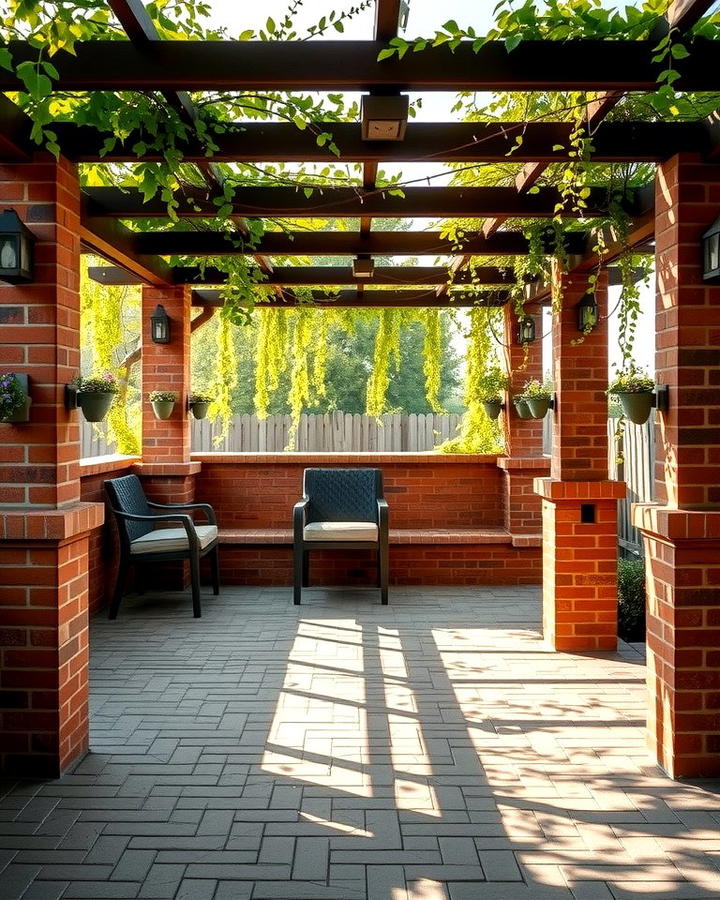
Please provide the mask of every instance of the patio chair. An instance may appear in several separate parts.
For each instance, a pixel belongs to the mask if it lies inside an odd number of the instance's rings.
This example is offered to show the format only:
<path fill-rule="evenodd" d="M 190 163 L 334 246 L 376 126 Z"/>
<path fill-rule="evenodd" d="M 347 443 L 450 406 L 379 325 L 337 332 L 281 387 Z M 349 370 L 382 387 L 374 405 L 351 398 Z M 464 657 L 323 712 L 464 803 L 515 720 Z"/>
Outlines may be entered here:
<path fill-rule="evenodd" d="M 309 554 L 311 550 L 373 549 L 377 551 L 378 583 L 381 593 L 381 604 L 388 604 L 389 556 L 388 505 L 383 496 L 382 472 L 378 469 L 325 469 L 312 468 L 304 470 L 302 499 L 294 506 L 293 517 L 294 539 L 294 605 L 301 604 L 301 587 L 309 585 L 310 567 Z"/>
<path fill-rule="evenodd" d="M 181 504 L 159 504 L 148 501 L 138 476 L 128 475 L 103 482 L 117 524 L 120 540 L 120 557 L 117 578 L 109 610 L 109 619 L 116 619 L 123 593 L 126 577 L 131 565 L 156 565 L 161 562 L 187 559 L 190 563 L 193 612 L 195 618 L 201 617 L 200 592 L 200 558 L 210 553 L 213 590 L 214 595 L 219 595 L 218 529 L 214 509 L 208 504 L 201 503 Z M 207 518 L 207 525 L 195 524 L 188 510 L 202 509 Z M 155 527 L 159 524 L 164 526 L 171 522 L 179 523 L 179 527 Z"/>

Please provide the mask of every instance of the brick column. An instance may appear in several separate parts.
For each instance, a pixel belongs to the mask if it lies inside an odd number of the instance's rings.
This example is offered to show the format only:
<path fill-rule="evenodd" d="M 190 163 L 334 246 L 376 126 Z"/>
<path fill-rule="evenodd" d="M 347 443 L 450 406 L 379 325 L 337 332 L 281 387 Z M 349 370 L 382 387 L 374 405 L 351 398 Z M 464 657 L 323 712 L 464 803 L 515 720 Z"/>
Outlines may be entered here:
<path fill-rule="evenodd" d="M 142 436 L 142 462 L 132 468 L 141 477 L 148 497 L 156 502 L 165 503 L 193 502 L 194 498 L 195 474 L 200 471 L 201 463 L 190 461 L 190 420 L 186 401 L 191 390 L 190 368 L 191 292 L 188 286 L 172 286 L 158 287 L 144 286 L 142 297 L 143 352 L 142 357 Z M 159 568 L 156 577 L 148 576 L 148 584 L 180 589 L 188 583 L 188 565 L 168 564 Z M 173 390 L 177 396 L 176 405 L 169 420 L 157 420 L 147 397 L 152 390 Z M 163 305 L 171 323 L 171 343 L 155 344 L 150 336 L 150 317 L 159 303 Z"/>
<path fill-rule="evenodd" d="M 79 189 L 74 165 L 39 153 L 32 162 L 0 166 L 0 208 L 13 207 L 36 237 L 34 279 L 28 285 L 0 285 L 1 370 L 28 374 L 32 401 L 29 423 L 15 425 L 0 423 L 0 600 L 3 626 L 0 630 L 0 766 L 4 772 L 56 776 L 82 754 L 88 746 L 87 607 L 88 538 L 90 530 L 102 525 L 103 505 L 80 503 L 78 414 L 64 410 L 64 387 L 79 370 Z"/>
<path fill-rule="evenodd" d="M 656 185 L 656 382 L 669 386 L 669 411 L 656 418 L 656 504 L 635 506 L 634 522 L 643 532 L 648 594 L 648 632 L 649 744 L 658 761 L 672 777 L 720 775 L 720 418 L 720 287 L 702 282 L 701 235 L 717 217 L 720 206 L 720 166 L 703 163 L 695 154 L 680 154 L 658 167 Z"/>
<path fill-rule="evenodd" d="M 607 479 L 607 396 L 608 370 L 607 319 L 601 318 L 596 328 L 579 343 L 576 306 L 587 290 L 587 279 L 581 275 L 559 274 L 563 296 L 561 312 L 553 317 L 553 381 L 557 401 L 553 414 L 553 442 L 550 478 L 536 480 L 535 489 L 543 499 L 543 614 L 545 638 L 558 650 L 585 650 L 616 648 L 617 591 L 616 582 L 617 550 L 617 500 L 624 495 L 625 485 Z M 607 313 L 607 283 L 602 278 L 596 291 L 601 317 Z"/>
<path fill-rule="evenodd" d="M 511 389 L 505 396 L 504 424 L 507 457 L 498 458 L 498 465 L 504 472 L 504 513 L 505 527 L 513 537 L 513 544 L 517 546 L 539 546 L 541 542 L 542 523 L 541 502 L 534 490 L 534 479 L 548 474 L 550 460 L 543 455 L 543 420 L 519 419 L 511 397 L 520 392 L 527 379 L 543 380 L 542 361 L 541 316 L 536 315 L 537 339 L 527 347 L 527 358 L 523 347 L 517 343 L 517 315 L 510 304 L 504 306 L 504 350 L 503 355 L 504 369 L 511 379 Z"/>

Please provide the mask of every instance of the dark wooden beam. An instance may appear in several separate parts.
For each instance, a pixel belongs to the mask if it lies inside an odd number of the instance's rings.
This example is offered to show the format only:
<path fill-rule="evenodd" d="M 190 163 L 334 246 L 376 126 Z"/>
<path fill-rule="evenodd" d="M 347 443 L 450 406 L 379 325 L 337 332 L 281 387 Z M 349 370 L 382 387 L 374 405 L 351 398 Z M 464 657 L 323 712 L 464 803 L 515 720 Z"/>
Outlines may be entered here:
<path fill-rule="evenodd" d="M 400 10 L 400 0 L 376 0 L 375 9 L 375 14 L 374 37 L 376 41 L 380 41 L 389 42 L 393 37 L 397 36 Z"/>
<path fill-rule="evenodd" d="M 469 42 L 462 43 L 452 52 L 446 45 L 377 62 L 378 53 L 387 46 L 382 42 L 322 41 L 310 42 L 158 41 L 146 48 L 122 41 L 78 42 L 75 56 L 61 50 L 52 59 L 59 72 L 58 90 L 183 90 L 192 91 L 233 90 L 237 91 L 272 90 L 422 90 L 537 91 L 602 90 L 646 91 L 655 89 L 661 64 L 652 62 L 656 41 L 570 40 L 553 42 L 550 53 L 547 41 L 524 41 L 509 54 L 503 41 L 489 41 L 475 54 Z M 720 68 L 716 65 L 717 45 L 711 40 L 695 38 L 690 58 L 674 61 L 681 76 L 674 86 L 683 91 L 720 91 Z M 37 59 L 37 50 L 20 41 L 8 45 L 16 62 Z M 13 72 L 1 69 L 0 91 L 20 90 L 20 83 Z"/>
<path fill-rule="evenodd" d="M 294 188 L 245 187 L 234 192 L 233 211 L 236 215 L 276 217 L 357 217 L 365 215 L 388 217 L 462 217 L 483 218 L 497 215 L 539 218 L 555 216 L 559 195 L 555 187 L 545 187 L 532 194 L 520 195 L 514 188 L 494 187 L 467 188 L 447 187 L 405 188 L 404 197 L 392 196 L 387 192 L 375 191 L 366 193 L 354 188 L 317 188 L 309 198 Z M 140 190 L 109 187 L 85 188 L 88 215 L 121 218 L 163 218 L 167 216 L 166 204 L 157 196 L 144 203 Z M 187 188 L 178 197 L 180 203 L 176 213 L 181 217 L 213 217 L 217 209 L 204 190 Z M 587 200 L 586 218 L 608 214 L 607 195 L 605 189 L 593 189 Z M 575 210 L 567 209 L 562 215 L 577 217 Z M 628 211 L 635 211 L 631 202 Z"/>
<path fill-rule="evenodd" d="M 358 255 L 383 256 L 405 255 L 410 256 L 429 256 L 450 255 L 457 252 L 456 244 L 437 232 L 415 231 L 381 232 L 371 231 L 364 236 L 354 232 L 265 232 L 255 247 L 244 247 L 235 235 L 231 241 L 225 232 L 165 231 L 138 233 L 134 236 L 136 252 L 153 255 L 206 256 L 262 253 L 268 256 L 354 256 Z M 520 231 L 503 231 L 489 238 L 476 234 L 466 234 L 461 249 L 472 256 L 510 256 L 525 255 L 528 251 L 528 241 Z M 586 238 L 583 233 L 570 233 L 565 236 L 570 253 L 584 252 Z M 548 245 L 548 252 L 555 249 Z"/>
<path fill-rule="evenodd" d="M 477 295 L 469 292 L 457 293 L 436 297 L 434 291 L 394 291 L 390 290 L 357 292 L 356 290 L 338 291 L 335 296 L 329 297 L 318 294 L 314 296 L 314 306 L 318 308 L 421 308 L 428 307 L 451 308 L 465 308 L 479 305 L 502 306 L 509 301 L 509 293 L 500 291 Z M 220 306 L 225 305 L 219 290 L 192 290 L 192 305 L 197 306 Z M 284 307 L 307 306 L 307 301 L 290 295 L 284 300 L 261 297 L 256 302 L 257 306 Z"/>
<path fill-rule="evenodd" d="M 673 0 L 670 5 L 666 15 L 670 28 L 676 28 L 681 31 L 687 31 L 693 27 L 711 8 L 714 4 L 716 0 Z"/>
<path fill-rule="evenodd" d="M 81 224 L 80 231 L 81 245 L 84 251 L 96 253 L 135 276 L 137 280 L 133 283 L 141 282 L 157 286 L 161 286 L 173 283 L 172 269 L 165 261 L 158 257 L 137 252 L 135 242 L 136 235 L 121 223 L 112 219 L 98 219 L 84 218 Z"/>
<path fill-rule="evenodd" d="M 14 103 L 6 97 L 0 94 L 0 158 L 10 161 L 28 159 L 33 151 L 39 149 L 32 141 L 30 137 L 32 126 L 32 120 Z"/>
<path fill-rule="evenodd" d="M 359 123 L 319 123 L 318 128 L 331 133 L 344 161 L 363 162 L 377 169 L 378 162 L 519 162 L 546 163 L 571 161 L 570 124 L 557 122 L 511 123 L 409 123 L 404 141 L 388 142 L 366 142 L 361 139 Z M 592 160 L 596 162 L 642 161 L 660 161 L 680 151 L 705 152 L 709 149 L 708 139 L 699 122 L 608 122 L 594 133 Z M 214 162 L 272 161 L 328 161 L 328 150 L 317 145 L 314 131 L 297 129 L 293 124 L 253 122 L 229 125 L 229 132 L 213 137 L 218 148 L 213 156 Z M 131 148 L 144 137 L 141 133 L 134 133 L 112 150 L 103 154 L 103 147 L 107 134 L 88 126 L 59 123 L 54 127 L 65 156 L 77 162 L 133 162 L 162 160 L 161 154 L 155 149 L 149 149 L 139 158 Z M 205 148 L 197 142 L 179 146 L 185 161 L 208 165 Z M 523 136 L 522 144 L 508 156 L 517 136 Z M 374 177 L 363 179 L 366 187 L 374 187 Z"/>
<path fill-rule="evenodd" d="M 449 280 L 447 267 L 398 266 L 394 267 L 375 267 L 373 277 L 361 280 L 354 277 L 350 267 L 321 266 L 292 266 L 288 267 L 275 267 L 261 283 L 265 285 L 296 286 L 346 286 L 353 285 L 365 287 L 369 285 L 397 286 L 446 284 Z M 514 284 L 515 280 L 512 270 L 495 267 L 477 267 L 472 273 L 468 271 L 458 273 L 453 284 L 499 286 Z M 174 284 L 225 284 L 228 274 L 214 267 L 174 267 L 172 274 Z M 138 283 L 142 280 L 122 269 L 114 267 L 89 267 L 90 278 L 105 284 L 129 284 Z"/>

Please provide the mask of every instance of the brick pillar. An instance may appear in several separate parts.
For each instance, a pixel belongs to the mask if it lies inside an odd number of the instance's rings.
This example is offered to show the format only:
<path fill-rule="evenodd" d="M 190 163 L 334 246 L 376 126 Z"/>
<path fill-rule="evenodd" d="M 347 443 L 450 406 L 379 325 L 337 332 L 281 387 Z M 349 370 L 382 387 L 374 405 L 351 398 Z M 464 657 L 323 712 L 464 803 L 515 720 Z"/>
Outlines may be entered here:
<path fill-rule="evenodd" d="M 1 369 L 29 375 L 32 404 L 28 424 L 0 423 L 0 603 L 2 607 L 0 637 L 0 767 L 3 772 L 56 776 L 82 754 L 88 746 L 88 638 L 87 623 L 89 531 L 103 524 L 103 504 L 80 503 L 78 414 L 64 410 L 64 387 L 79 370 L 79 189 L 74 165 L 39 153 L 32 162 L 0 166 L 0 208 L 13 207 L 36 237 L 34 279 L 30 285 L 0 285 Z"/>
<path fill-rule="evenodd" d="M 616 648 L 617 591 L 616 582 L 617 550 L 617 500 L 624 495 L 625 485 L 607 479 L 607 396 L 608 370 L 607 319 L 601 318 L 597 327 L 578 344 L 576 305 L 587 290 L 587 277 L 559 274 L 563 296 L 561 312 L 553 317 L 553 383 L 557 397 L 553 417 L 553 442 L 550 478 L 537 479 L 534 487 L 543 499 L 543 616 L 545 637 L 557 650 L 585 650 Z M 597 297 L 602 318 L 607 312 L 607 285 L 603 278 L 598 284 Z"/>
<path fill-rule="evenodd" d="M 175 503 L 192 502 L 194 497 L 195 474 L 200 471 L 201 464 L 190 460 L 190 420 L 187 408 L 187 399 L 191 389 L 190 374 L 191 290 L 186 286 L 144 287 L 142 297 L 142 318 L 143 340 L 142 369 L 143 427 L 142 462 L 132 468 L 142 479 L 148 498 L 161 503 Z M 167 344 L 153 344 L 150 334 L 150 317 L 158 304 L 163 305 L 171 323 L 171 342 Z M 173 390 L 178 397 L 171 417 L 167 420 L 156 420 L 147 396 L 154 390 Z M 149 578 L 148 583 L 181 589 L 187 582 L 188 565 L 169 564 L 159 569 L 157 579 Z"/>
<path fill-rule="evenodd" d="M 705 164 L 694 154 L 679 154 L 658 167 L 656 183 L 656 382 L 669 386 L 669 411 L 656 417 L 656 504 L 634 506 L 634 522 L 643 532 L 648 595 L 648 677 L 649 699 L 648 734 L 650 750 L 671 777 L 720 775 L 720 428 L 720 287 L 702 282 L 701 235 L 717 217 L 720 206 L 720 165 Z"/>
<path fill-rule="evenodd" d="M 505 397 L 504 420 L 507 456 L 498 458 L 498 465 L 504 472 L 504 526 L 513 537 L 513 546 L 539 546 L 541 542 L 542 525 L 541 502 L 534 490 L 534 479 L 548 474 L 550 460 L 543 455 L 543 424 L 541 420 L 519 418 L 511 398 L 521 391 L 525 382 L 530 378 L 543 380 L 542 359 L 541 317 L 536 315 L 537 339 L 527 347 L 527 359 L 524 348 L 517 343 L 517 315 L 510 304 L 504 306 L 504 369 L 511 379 L 511 388 Z"/>

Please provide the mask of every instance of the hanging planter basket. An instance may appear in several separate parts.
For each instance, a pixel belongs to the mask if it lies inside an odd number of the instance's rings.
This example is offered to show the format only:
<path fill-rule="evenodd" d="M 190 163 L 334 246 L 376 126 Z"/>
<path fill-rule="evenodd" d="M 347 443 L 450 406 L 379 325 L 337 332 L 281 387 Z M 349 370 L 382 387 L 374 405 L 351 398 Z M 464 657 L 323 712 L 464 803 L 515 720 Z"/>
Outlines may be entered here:
<path fill-rule="evenodd" d="M 527 419 L 532 418 L 526 399 L 514 399 L 514 403 L 518 417 L 522 419 Z"/>
<path fill-rule="evenodd" d="M 103 420 L 111 408 L 115 395 L 114 393 L 91 392 L 78 392 L 77 397 L 77 404 L 82 411 L 85 419 L 89 422 L 99 422 Z"/>
<path fill-rule="evenodd" d="M 551 399 L 544 397 L 528 397 L 525 401 L 531 418 L 538 419 L 543 419 L 546 415 L 550 407 Z"/>
<path fill-rule="evenodd" d="M 645 424 L 648 420 L 654 404 L 654 395 L 652 391 L 641 391 L 637 392 L 619 392 L 615 394 L 622 407 L 624 415 L 633 423 L 639 425 Z"/>
<path fill-rule="evenodd" d="M 490 400 L 482 401 L 483 408 L 486 414 L 490 419 L 495 420 L 499 417 L 503 403 L 499 400 Z"/>
<path fill-rule="evenodd" d="M 196 401 L 190 404 L 190 409 L 195 419 L 203 419 L 207 417 L 210 401 Z"/>
<path fill-rule="evenodd" d="M 175 400 L 157 400 L 155 401 L 151 401 L 153 411 L 157 419 L 162 420 L 168 420 L 172 414 L 175 404 Z"/>
<path fill-rule="evenodd" d="M 0 422 L 5 423 L 17 424 L 30 422 L 30 408 L 32 400 L 29 394 L 29 380 L 27 375 L 23 374 L 12 374 L 22 389 L 25 395 L 24 403 L 12 412 L 4 416 L 0 416 Z"/>

